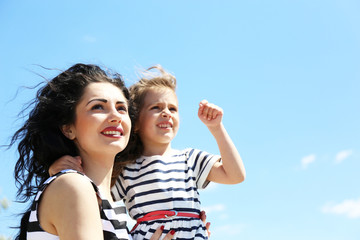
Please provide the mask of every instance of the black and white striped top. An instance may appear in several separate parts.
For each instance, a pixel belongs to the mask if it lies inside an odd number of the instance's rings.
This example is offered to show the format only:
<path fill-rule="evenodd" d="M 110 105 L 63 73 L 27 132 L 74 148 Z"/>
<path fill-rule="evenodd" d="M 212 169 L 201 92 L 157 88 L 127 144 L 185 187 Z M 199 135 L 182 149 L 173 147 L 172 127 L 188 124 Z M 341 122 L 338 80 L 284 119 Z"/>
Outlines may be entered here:
<path fill-rule="evenodd" d="M 220 159 L 220 155 L 213 155 L 200 150 L 190 148 L 183 150 L 174 150 L 171 154 L 164 156 L 143 156 L 137 159 L 135 163 L 127 165 L 112 189 L 113 196 L 116 201 L 123 199 L 131 217 L 135 220 L 152 211 L 165 210 L 174 210 L 180 212 L 199 214 L 201 210 L 199 194 L 198 190 L 206 187 L 209 182 L 206 179 L 214 163 Z M 139 224 L 132 234 L 133 239 L 149 239 L 154 231 L 161 225 L 165 226 L 163 237 L 169 230 L 174 229 L 176 232 L 174 238 L 179 239 L 207 239 L 205 227 L 201 220 L 192 218 L 177 217 L 170 220 L 166 219 L 156 220 Z"/>
<path fill-rule="evenodd" d="M 35 198 L 33 203 L 32 203 L 30 215 L 28 223 L 27 234 L 27 240 L 56 240 L 60 237 L 47 232 L 43 230 L 38 219 L 38 214 L 39 200 L 42 194 L 48 185 L 58 177 L 64 174 L 71 173 L 76 173 L 80 174 L 88 179 L 92 184 L 94 188 L 95 193 L 102 199 L 100 209 L 100 214 L 102 222 L 103 228 L 104 240 L 127 240 L 132 239 L 128 232 L 126 225 L 126 210 L 124 206 L 121 206 L 116 208 L 112 207 L 109 201 L 101 197 L 100 191 L 94 183 L 88 177 L 81 173 L 74 170 L 64 170 L 46 180 L 40 189 Z"/>

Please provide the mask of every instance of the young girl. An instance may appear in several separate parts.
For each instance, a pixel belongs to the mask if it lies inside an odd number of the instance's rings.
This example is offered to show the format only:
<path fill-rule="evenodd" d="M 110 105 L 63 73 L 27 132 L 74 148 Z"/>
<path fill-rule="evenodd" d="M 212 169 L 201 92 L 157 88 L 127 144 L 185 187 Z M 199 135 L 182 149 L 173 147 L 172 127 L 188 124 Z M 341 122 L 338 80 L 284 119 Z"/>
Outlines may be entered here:
<path fill-rule="evenodd" d="M 165 225 L 165 231 L 169 229 L 176 229 L 175 239 L 206 239 L 206 230 L 203 222 L 199 220 L 200 204 L 198 189 L 205 188 L 210 181 L 226 184 L 234 184 L 242 182 L 245 177 L 245 170 L 239 154 L 222 124 L 223 111 L 218 107 L 204 100 L 200 102 L 198 113 L 199 118 L 208 128 L 217 142 L 221 156 L 213 155 L 196 149 L 190 148 L 183 150 L 176 150 L 171 147 L 171 142 L 177 134 L 179 126 L 178 99 L 175 92 L 176 84 L 176 78 L 163 70 L 160 66 L 149 68 L 157 70 L 161 75 L 146 76 L 130 88 L 131 100 L 138 114 L 134 129 L 140 140 L 137 145 L 141 147 L 142 142 L 142 156 L 136 159 L 135 163 L 127 164 L 118 179 L 112 192 L 116 199 L 123 199 L 130 215 L 139 223 L 132 230 L 133 239 L 149 239 L 152 232 L 160 225 Z"/>
<path fill-rule="evenodd" d="M 23 216 L 21 225 L 20 234 L 16 239 L 40 239 L 44 240 L 67 239 L 107 239 L 111 240 L 124 239 L 131 239 L 126 228 L 126 222 L 123 214 L 118 214 L 117 210 L 123 209 L 113 209 L 110 187 L 113 166 L 115 156 L 127 146 L 130 134 L 131 125 L 128 102 L 129 95 L 128 91 L 119 75 L 109 75 L 100 68 L 94 65 L 76 64 L 47 83 L 44 87 L 39 90 L 33 103 L 34 107 L 25 123 L 13 136 L 10 146 L 19 141 L 18 147 L 19 155 L 15 168 L 15 177 L 19 187 L 18 194 L 26 200 L 36 195 L 30 210 Z M 66 154 L 81 157 L 84 175 L 72 170 L 62 171 L 48 179 L 48 167 L 57 159 Z M 171 233 L 165 239 L 171 239 Z M 161 228 L 155 234 L 161 233 Z"/>
<path fill-rule="evenodd" d="M 164 226 L 164 234 L 172 229 L 177 230 L 173 239 L 208 239 L 205 224 L 199 219 L 200 209 L 200 202 L 198 190 L 206 187 L 210 181 L 226 184 L 234 184 L 242 182 L 245 178 L 245 170 L 240 155 L 226 131 L 222 123 L 223 112 L 221 108 L 204 100 L 200 102 L 198 113 L 199 118 L 208 128 L 217 142 L 221 156 L 209 154 L 203 151 L 191 148 L 180 150 L 176 150 L 171 147 L 171 142 L 176 135 L 179 125 L 178 102 L 175 91 L 176 85 L 175 77 L 164 71 L 159 65 L 149 69 L 147 73 L 151 75 L 151 69 L 157 70 L 160 74 L 150 77 L 144 77 L 130 88 L 131 101 L 136 110 L 134 131 L 137 137 L 134 143 L 128 146 L 133 152 L 142 153 L 133 163 L 128 163 L 121 167 L 114 170 L 120 174 L 112 191 L 113 197 L 117 200 L 123 199 L 131 217 L 138 221 L 131 233 L 134 239 L 150 239 L 151 234 L 160 226 Z M 123 154 L 122 159 L 127 160 L 132 158 Z"/>

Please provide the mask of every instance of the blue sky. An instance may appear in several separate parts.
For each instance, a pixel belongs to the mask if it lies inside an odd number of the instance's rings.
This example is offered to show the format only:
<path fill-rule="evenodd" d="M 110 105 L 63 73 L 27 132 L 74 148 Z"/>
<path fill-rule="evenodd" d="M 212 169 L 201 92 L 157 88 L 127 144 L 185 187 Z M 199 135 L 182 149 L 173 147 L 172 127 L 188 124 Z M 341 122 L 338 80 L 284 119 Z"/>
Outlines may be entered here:
<path fill-rule="evenodd" d="M 203 205 L 212 224 L 212 239 L 272 240 L 299 239 L 355 240 L 360 238 L 360 174 L 360 103 L 360 2 L 355 0 L 225 1 L 200 0 L 196 1 L 135 1 L 111 0 L 107 1 L 79 0 L 47 1 L 43 0 L 23 1 L 1 0 L 0 5 L 0 113 L 0 140 L 3 145 L 22 122 L 15 119 L 23 106 L 36 92 L 20 86 L 34 86 L 42 80 L 35 72 L 49 78 L 56 75 L 56 71 L 47 71 L 36 66 L 38 64 L 50 68 L 65 69 L 78 62 L 93 63 L 108 67 L 124 75 L 129 86 L 136 80 L 137 69 L 159 64 L 175 74 L 178 80 L 181 123 L 180 130 L 172 146 L 177 148 L 194 147 L 218 154 L 216 143 L 197 117 L 197 107 L 200 100 L 206 99 L 219 105 L 224 109 L 224 123 L 243 158 L 248 176 L 244 183 L 230 186 L 211 184 L 207 190 L 200 192 Z M 16 159 L 15 150 L 0 150 L 0 197 L 14 201 L 16 189 L 13 178 L 13 165 Z M 11 236 L 15 232 L 8 227 L 18 223 L 16 215 L 25 206 L 12 202 L 9 209 L 0 212 L 0 235 Z"/>

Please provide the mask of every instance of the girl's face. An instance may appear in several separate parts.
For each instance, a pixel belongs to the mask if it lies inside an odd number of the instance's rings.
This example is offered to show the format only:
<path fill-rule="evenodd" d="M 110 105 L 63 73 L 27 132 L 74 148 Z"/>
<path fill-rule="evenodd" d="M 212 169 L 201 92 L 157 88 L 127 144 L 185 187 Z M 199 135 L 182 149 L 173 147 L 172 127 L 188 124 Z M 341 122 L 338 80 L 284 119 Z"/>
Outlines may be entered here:
<path fill-rule="evenodd" d="M 153 147 L 166 145 L 170 144 L 171 140 L 176 136 L 179 126 L 178 102 L 177 97 L 175 93 L 172 89 L 164 87 L 160 89 L 152 89 L 147 91 L 146 95 L 144 99 L 144 103 L 140 111 L 139 117 L 137 121 L 136 128 L 144 145 L 145 150 Z"/>
<path fill-rule="evenodd" d="M 91 83 L 85 88 L 84 93 L 76 108 L 76 118 L 75 123 L 68 126 L 63 127 L 64 134 L 69 138 L 74 140 L 79 150 L 82 157 L 87 156 L 94 156 L 98 155 L 100 157 L 109 154 L 114 156 L 125 148 L 128 142 L 130 134 L 131 124 L 130 118 L 128 114 L 128 103 L 121 90 L 113 84 L 105 82 L 101 82 L 97 83 Z"/>

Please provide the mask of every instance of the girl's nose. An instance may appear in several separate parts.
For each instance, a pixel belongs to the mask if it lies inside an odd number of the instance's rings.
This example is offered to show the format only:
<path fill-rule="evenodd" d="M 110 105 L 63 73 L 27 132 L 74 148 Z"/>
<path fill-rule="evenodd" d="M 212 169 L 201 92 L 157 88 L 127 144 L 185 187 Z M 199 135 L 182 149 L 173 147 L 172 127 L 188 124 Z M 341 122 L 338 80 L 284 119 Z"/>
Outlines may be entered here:
<path fill-rule="evenodd" d="M 168 109 L 164 109 L 162 112 L 162 116 L 165 117 L 167 117 L 171 118 L 171 113 Z"/>

